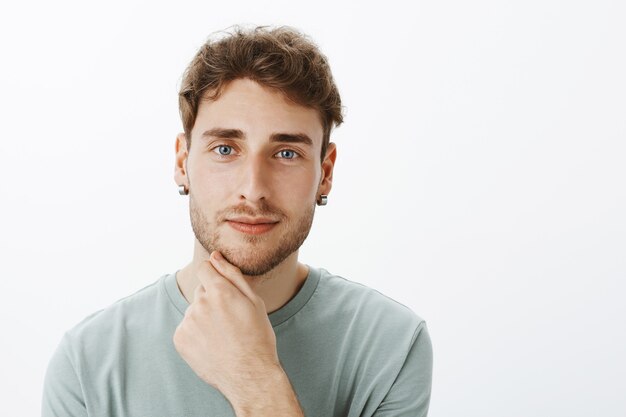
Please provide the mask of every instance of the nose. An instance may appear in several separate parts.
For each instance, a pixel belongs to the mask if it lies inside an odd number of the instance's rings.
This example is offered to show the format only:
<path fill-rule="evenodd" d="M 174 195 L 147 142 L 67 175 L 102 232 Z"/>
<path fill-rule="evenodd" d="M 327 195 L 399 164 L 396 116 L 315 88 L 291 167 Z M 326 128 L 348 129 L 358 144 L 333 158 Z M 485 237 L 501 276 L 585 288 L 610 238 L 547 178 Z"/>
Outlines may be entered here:
<path fill-rule="evenodd" d="M 270 168 L 262 155 L 250 155 L 244 162 L 239 173 L 238 184 L 240 196 L 240 200 L 245 200 L 257 204 L 263 199 L 268 200 L 270 196 L 271 171 Z"/>

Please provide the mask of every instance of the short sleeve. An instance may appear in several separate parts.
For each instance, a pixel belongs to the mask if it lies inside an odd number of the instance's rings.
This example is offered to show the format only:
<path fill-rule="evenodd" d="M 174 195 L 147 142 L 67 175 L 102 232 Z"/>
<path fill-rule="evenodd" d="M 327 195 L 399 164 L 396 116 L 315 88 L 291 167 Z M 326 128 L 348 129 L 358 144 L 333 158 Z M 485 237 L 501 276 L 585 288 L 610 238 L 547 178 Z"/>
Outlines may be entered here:
<path fill-rule="evenodd" d="M 431 393 L 433 360 L 432 345 L 426 324 L 423 320 L 416 330 L 407 356 L 401 369 L 390 389 L 372 417 L 427 417 Z"/>
<path fill-rule="evenodd" d="M 75 370 L 72 360 L 70 346 L 67 332 L 62 338 L 51 358 L 48 365 L 44 379 L 42 406 L 42 417 L 86 417 L 88 416 L 79 379 Z"/>

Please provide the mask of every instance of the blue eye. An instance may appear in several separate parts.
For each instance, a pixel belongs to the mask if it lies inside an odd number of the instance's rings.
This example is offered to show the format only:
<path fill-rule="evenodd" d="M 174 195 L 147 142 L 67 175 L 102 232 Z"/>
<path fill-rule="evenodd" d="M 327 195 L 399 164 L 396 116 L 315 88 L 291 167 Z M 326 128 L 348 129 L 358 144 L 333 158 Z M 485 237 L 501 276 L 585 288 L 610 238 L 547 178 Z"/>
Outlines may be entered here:
<path fill-rule="evenodd" d="M 216 149 L 218 150 L 217 157 L 225 157 L 232 156 L 232 152 L 233 147 L 229 145 L 221 144 L 212 148 L 211 150 L 213 153 Z M 283 154 L 279 159 L 292 160 L 296 159 L 300 157 L 299 153 L 291 149 L 283 149 L 274 155 Z M 228 151 L 228 153 L 223 153 L 224 150 Z"/>
<path fill-rule="evenodd" d="M 286 150 L 282 150 L 278 153 L 283 152 L 291 153 L 293 155 L 290 157 L 286 157 L 283 159 L 293 159 L 295 158 L 295 154 L 296 154 L 293 150 L 285 149 Z"/>
<path fill-rule="evenodd" d="M 215 148 L 218 149 L 228 148 L 232 149 L 233 148 L 227 145 L 220 145 Z M 229 156 L 230 154 L 231 153 L 225 154 L 221 153 L 221 151 L 217 151 L 221 154 L 219 155 L 225 156 Z"/>

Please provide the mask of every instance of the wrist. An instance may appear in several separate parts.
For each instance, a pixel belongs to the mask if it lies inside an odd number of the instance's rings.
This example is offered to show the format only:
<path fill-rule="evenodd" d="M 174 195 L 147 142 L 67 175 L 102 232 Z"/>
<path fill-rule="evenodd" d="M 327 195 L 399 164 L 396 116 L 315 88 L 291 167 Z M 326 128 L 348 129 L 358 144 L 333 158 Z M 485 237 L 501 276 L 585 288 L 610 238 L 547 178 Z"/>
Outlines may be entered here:
<path fill-rule="evenodd" d="M 287 375 L 281 367 L 268 372 L 264 378 L 256 379 L 237 388 L 237 392 L 233 392 L 225 396 L 229 399 L 237 417 L 262 417 L 266 416 L 279 417 L 295 417 L 300 416 L 304 417 L 296 394 Z"/>

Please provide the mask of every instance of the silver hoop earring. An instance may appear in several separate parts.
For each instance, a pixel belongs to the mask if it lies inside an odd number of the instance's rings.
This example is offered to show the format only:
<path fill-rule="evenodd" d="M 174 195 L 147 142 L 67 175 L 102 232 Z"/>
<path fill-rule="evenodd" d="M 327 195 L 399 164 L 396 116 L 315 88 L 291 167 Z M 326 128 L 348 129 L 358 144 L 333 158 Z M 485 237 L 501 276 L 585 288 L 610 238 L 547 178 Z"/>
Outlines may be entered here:
<path fill-rule="evenodd" d="M 322 206 L 326 205 L 328 200 L 328 196 L 326 195 L 320 195 L 319 199 L 317 201 L 317 205 Z"/>
<path fill-rule="evenodd" d="M 188 189 L 186 189 L 184 185 L 179 185 L 179 194 L 182 195 L 188 195 L 189 193 Z"/>

